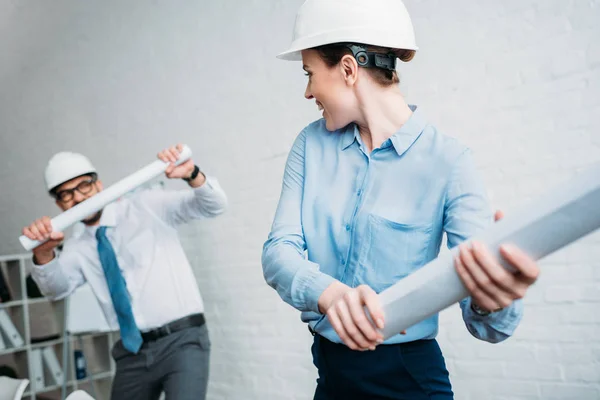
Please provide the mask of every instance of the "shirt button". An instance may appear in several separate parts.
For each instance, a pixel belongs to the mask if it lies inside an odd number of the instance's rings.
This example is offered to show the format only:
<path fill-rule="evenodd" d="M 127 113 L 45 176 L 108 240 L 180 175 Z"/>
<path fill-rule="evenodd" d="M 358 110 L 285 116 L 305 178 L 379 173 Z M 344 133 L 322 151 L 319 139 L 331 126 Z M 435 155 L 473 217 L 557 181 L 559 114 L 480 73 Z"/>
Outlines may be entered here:
<path fill-rule="evenodd" d="M 345 261 L 343 258 L 340 260 L 342 265 L 345 265 Z"/>
<path fill-rule="evenodd" d="M 358 190 L 357 195 L 358 196 L 360 196 L 362 192 L 362 190 Z"/>
<path fill-rule="evenodd" d="M 347 231 L 350 231 L 351 227 L 350 223 L 349 225 L 348 223 L 345 228 L 346 228 Z"/>

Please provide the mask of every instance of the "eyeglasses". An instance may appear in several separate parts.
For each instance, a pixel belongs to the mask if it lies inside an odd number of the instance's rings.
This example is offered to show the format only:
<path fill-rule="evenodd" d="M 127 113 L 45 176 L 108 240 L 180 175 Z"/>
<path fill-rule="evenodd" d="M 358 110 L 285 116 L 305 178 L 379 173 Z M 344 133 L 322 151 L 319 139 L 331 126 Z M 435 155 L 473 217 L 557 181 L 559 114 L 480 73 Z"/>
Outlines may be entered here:
<path fill-rule="evenodd" d="M 87 194 L 91 192 L 93 188 L 93 184 L 98 179 L 95 177 L 90 178 L 92 179 L 81 181 L 75 188 L 67 189 L 56 192 L 55 197 L 60 201 L 65 203 L 71 201 L 74 197 L 76 191 L 82 194 Z"/>

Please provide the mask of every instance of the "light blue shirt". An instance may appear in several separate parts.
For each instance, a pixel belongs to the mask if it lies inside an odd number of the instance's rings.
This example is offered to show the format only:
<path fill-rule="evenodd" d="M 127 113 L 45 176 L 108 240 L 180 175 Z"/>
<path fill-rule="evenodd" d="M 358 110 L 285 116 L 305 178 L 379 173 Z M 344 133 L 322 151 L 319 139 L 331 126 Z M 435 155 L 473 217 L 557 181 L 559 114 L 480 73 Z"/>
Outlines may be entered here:
<path fill-rule="evenodd" d="M 270 235 L 263 249 L 262 260 L 264 276 L 268 284 L 275 288 L 283 300 L 302 312 L 302 320 L 309 323 L 312 329 L 333 342 L 341 342 L 328 320 L 318 309 L 318 298 L 335 279 L 353 288 L 365 283 L 379 293 L 437 257 L 445 231 L 450 249 L 489 225 L 492 217 L 482 181 L 476 170 L 469 150 L 456 140 L 440 133 L 426 121 L 419 110 L 411 106 L 414 112 L 400 130 L 369 154 L 365 149 L 355 123 L 332 133 L 326 130 L 324 119 L 313 122 L 299 134 L 288 156 L 280 199 Z M 518 301 L 501 311 L 485 316 L 475 315 L 470 306 L 470 297 L 461 301 L 462 315 L 468 329 L 474 337 L 491 342 L 500 342 L 512 334 L 522 317 L 522 302 Z M 407 335 L 394 335 L 385 343 L 397 343 L 435 337 L 438 330 L 438 314 L 407 329 Z"/>

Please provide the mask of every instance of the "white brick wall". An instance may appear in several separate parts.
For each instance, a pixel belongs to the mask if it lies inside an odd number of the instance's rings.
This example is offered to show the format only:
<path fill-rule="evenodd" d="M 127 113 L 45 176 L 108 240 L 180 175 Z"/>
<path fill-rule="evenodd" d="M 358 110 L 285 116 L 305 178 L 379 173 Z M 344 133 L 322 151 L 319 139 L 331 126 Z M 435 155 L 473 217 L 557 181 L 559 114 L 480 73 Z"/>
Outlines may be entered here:
<path fill-rule="evenodd" d="M 315 372 L 309 356 L 310 337 L 297 312 L 283 303 L 263 281 L 259 257 L 278 199 L 285 157 L 300 128 L 319 116 L 313 104 L 302 99 L 305 81 L 298 64 L 279 61 L 273 57 L 288 44 L 298 0 L 222 1 L 84 2 L 74 0 L 17 2 L 0 0 L 0 126 L 2 155 L 0 173 L 1 253 L 20 252 L 17 237 L 21 226 L 36 216 L 57 212 L 43 191 L 41 173 L 50 153 L 67 148 L 86 153 L 95 161 L 107 185 L 149 161 L 157 150 L 178 140 L 189 143 L 200 165 L 218 177 L 231 198 L 230 212 L 216 220 L 192 224 L 181 231 L 205 299 L 213 342 L 210 399 L 307 399 L 314 389 Z M 407 0 L 421 49 L 414 61 L 401 67 L 402 86 L 410 102 L 420 104 L 433 123 L 473 147 L 494 205 L 508 212 L 600 158 L 600 23 L 599 0 L 558 0 L 466 1 Z M 455 307 L 442 313 L 439 339 L 447 358 L 457 399 L 600 399 L 600 236 L 596 233 L 543 261 L 542 277 L 526 299 L 526 315 L 514 338 L 497 346 L 479 342 L 469 336 Z"/>

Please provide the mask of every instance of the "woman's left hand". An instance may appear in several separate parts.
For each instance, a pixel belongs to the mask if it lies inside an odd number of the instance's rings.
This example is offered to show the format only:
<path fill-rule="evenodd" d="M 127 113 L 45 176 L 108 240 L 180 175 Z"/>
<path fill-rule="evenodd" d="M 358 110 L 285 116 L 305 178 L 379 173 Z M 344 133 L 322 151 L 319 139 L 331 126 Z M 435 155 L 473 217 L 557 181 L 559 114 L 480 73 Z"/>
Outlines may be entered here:
<path fill-rule="evenodd" d="M 457 273 L 470 294 L 473 302 L 483 310 L 492 311 L 507 307 L 516 299 L 523 298 L 527 290 L 537 279 L 539 275 L 539 268 L 535 261 L 514 245 L 507 244 L 500 246 L 500 253 L 517 271 L 512 273 L 504 269 L 482 242 L 472 241 L 470 247 L 464 243 L 459 246 L 460 251 L 454 260 Z M 499 210 L 495 215 L 496 222 L 503 217 L 503 213 Z"/>

